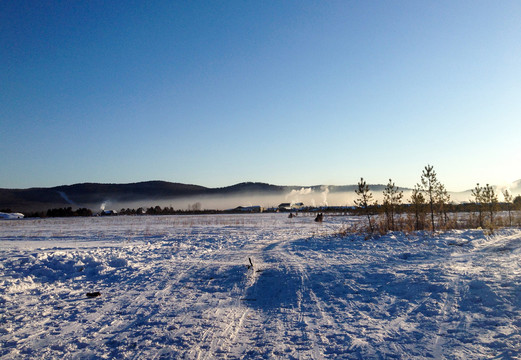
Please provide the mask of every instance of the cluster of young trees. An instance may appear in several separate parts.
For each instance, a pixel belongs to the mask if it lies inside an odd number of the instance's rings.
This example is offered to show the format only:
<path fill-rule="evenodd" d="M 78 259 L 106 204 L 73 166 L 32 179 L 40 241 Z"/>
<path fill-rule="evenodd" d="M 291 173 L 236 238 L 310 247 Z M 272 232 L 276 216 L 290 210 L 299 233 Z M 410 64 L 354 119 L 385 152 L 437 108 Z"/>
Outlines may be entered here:
<path fill-rule="evenodd" d="M 445 187 L 438 179 L 433 166 L 427 164 L 422 172 L 420 182 L 413 187 L 408 204 L 403 203 L 403 191 L 396 187 L 391 178 L 383 191 L 383 203 L 379 204 L 374 198 L 365 180 L 361 178 L 355 191 L 358 196 L 355 202 L 358 212 L 367 218 L 367 231 L 372 234 L 376 231 L 383 233 L 388 231 L 403 230 L 435 230 L 463 227 L 477 227 L 493 229 L 497 224 L 496 212 L 501 209 L 508 211 L 508 225 L 513 226 L 513 209 L 521 209 L 521 196 L 517 196 L 514 200 L 508 189 L 503 192 L 504 201 L 501 205 L 498 200 L 498 195 L 493 187 L 488 184 L 484 187 L 477 184 L 471 193 L 472 198 L 468 204 L 453 204 Z M 451 218 L 450 214 L 457 214 L 463 211 L 467 214 L 461 219 L 457 217 Z"/>

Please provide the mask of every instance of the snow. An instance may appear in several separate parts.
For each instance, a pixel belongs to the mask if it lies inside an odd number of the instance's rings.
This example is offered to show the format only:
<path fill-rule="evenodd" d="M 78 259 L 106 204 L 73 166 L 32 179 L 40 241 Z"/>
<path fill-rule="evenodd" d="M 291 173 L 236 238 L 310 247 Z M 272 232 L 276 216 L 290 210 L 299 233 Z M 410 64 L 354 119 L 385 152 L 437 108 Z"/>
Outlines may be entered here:
<path fill-rule="evenodd" d="M 502 229 L 488 236 L 481 230 L 452 231 L 436 235 L 396 233 L 365 241 L 361 236 L 337 236 L 346 224 L 364 220 L 355 217 L 325 216 L 323 223 L 315 223 L 312 216 L 298 216 L 289 220 L 286 214 L 243 214 L 200 216 L 155 216 L 34 219 L 0 222 L 0 358 L 88 359 L 109 358 L 134 359 L 323 359 L 414 358 L 459 359 L 518 358 L 521 351 L 521 266 L 521 229 Z M 102 296 L 89 299 L 85 293 L 98 291 Z M 249 268 L 249 257 L 255 266 Z"/>
<path fill-rule="evenodd" d="M 20 213 L 8 213 L 0 212 L 0 220 L 9 220 L 20 219 L 24 218 L 24 214 Z"/>

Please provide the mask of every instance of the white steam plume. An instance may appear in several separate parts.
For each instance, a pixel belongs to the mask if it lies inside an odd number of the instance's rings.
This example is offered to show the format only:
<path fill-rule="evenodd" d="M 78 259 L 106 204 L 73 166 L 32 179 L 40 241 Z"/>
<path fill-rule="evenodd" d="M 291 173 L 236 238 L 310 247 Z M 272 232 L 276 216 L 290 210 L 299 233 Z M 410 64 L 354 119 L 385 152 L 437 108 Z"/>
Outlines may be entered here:
<path fill-rule="evenodd" d="M 321 187 L 322 191 L 322 198 L 324 206 L 328 206 L 327 195 L 328 197 L 329 189 L 327 185 L 324 185 Z"/>
<path fill-rule="evenodd" d="M 313 192 L 312 188 L 302 188 L 299 190 L 293 190 L 288 194 L 286 196 L 286 201 L 290 201 L 291 204 L 294 205 L 293 204 L 301 202 L 300 197 L 309 195 L 313 193 Z"/>

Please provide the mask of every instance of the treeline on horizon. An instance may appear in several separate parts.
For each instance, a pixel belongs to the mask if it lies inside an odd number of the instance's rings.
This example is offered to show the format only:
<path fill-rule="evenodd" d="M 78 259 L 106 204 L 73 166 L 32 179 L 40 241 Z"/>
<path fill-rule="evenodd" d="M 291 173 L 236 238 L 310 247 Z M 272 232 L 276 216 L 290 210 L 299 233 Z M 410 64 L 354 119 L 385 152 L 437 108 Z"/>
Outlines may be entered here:
<path fill-rule="evenodd" d="M 68 217 L 75 217 L 106 216 L 127 215 L 131 216 L 140 215 L 187 215 L 210 214 L 233 214 L 256 213 L 260 213 L 260 207 L 254 207 L 250 208 L 238 207 L 234 209 L 221 210 L 211 209 L 202 209 L 199 203 L 189 206 L 187 210 L 179 209 L 175 209 L 171 206 L 167 207 L 156 206 L 147 208 L 141 207 L 137 209 L 131 208 L 123 208 L 118 211 L 100 211 L 96 212 L 86 208 L 73 209 L 72 207 L 47 209 L 47 211 L 24 212 L 26 218 Z M 324 206 L 320 207 L 302 207 L 297 212 L 315 212 L 319 211 L 329 213 L 336 213 L 341 212 L 346 213 L 355 211 L 354 207 L 344 206 Z M 277 208 L 262 209 L 262 213 L 289 212 L 298 210 L 284 210 Z M 0 212 L 9 213 L 14 212 L 10 209 L 0 209 Z"/>
<path fill-rule="evenodd" d="M 84 208 L 73 209 L 72 207 L 56 208 L 49 209 L 46 211 L 37 211 L 24 213 L 25 218 L 36 218 L 59 217 L 80 217 L 103 216 L 128 215 L 166 215 L 199 214 L 213 214 L 224 213 L 228 211 L 212 210 L 199 210 L 193 209 L 185 210 L 175 209 L 171 207 L 167 207 L 161 208 L 159 205 L 154 207 L 133 209 L 128 208 L 122 209 L 118 212 L 110 211 L 102 211 L 94 212 L 90 209 Z M 14 212 L 10 209 L 0 209 L 0 212 L 9 213 Z"/>
<path fill-rule="evenodd" d="M 120 209 L 117 213 L 99 211 L 97 212 L 87 208 L 83 208 L 73 209 L 72 207 L 54 208 L 43 211 L 27 212 L 23 214 L 27 218 L 78 217 L 105 216 L 126 215 L 130 216 L 139 215 L 187 215 L 210 214 L 231 214 L 250 213 L 254 212 L 240 209 L 220 210 L 201 209 L 199 210 L 190 209 L 184 210 L 171 207 L 165 207 L 156 206 L 152 207 L 135 209 L 127 208 Z M 276 208 L 263 209 L 263 213 L 286 212 L 315 213 L 313 212 L 336 213 L 343 213 L 357 215 L 366 215 L 362 208 L 350 206 L 322 206 L 320 207 L 303 207 L 297 211 L 295 210 L 283 210 Z M 476 211 L 476 205 L 472 203 L 465 203 L 461 204 L 447 204 L 446 213 L 467 213 Z M 521 196 L 516 196 L 512 204 L 504 203 L 497 203 L 497 211 L 520 210 L 521 210 Z M 410 213 L 412 209 L 411 204 L 408 203 L 394 204 L 395 217 L 396 216 Z M 387 209 L 385 204 L 373 204 L 369 206 L 373 215 L 385 215 Z M 0 212 L 9 213 L 13 213 L 12 209 L 0 209 Z"/>

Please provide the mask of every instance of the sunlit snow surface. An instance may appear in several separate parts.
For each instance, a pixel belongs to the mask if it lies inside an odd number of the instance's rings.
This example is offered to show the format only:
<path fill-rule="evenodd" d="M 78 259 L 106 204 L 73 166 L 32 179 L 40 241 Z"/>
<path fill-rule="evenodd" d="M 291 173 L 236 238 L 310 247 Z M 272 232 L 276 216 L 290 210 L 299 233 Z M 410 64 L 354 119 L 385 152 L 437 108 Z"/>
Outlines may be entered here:
<path fill-rule="evenodd" d="M 287 214 L 268 215 L 117 217 L 0 221 L 0 358 L 5 359 L 90 359 L 107 358 L 130 359 L 316 359 L 334 358 L 357 359 L 387 358 L 506 359 L 521 357 L 521 229 L 501 230 L 487 237 L 481 230 L 455 231 L 432 236 L 394 234 L 366 241 L 358 236 L 340 237 L 335 235 L 345 224 L 359 220 L 351 217 L 325 217 L 323 224 L 315 223 L 312 217 L 287 218 Z M 101 292 L 98 298 L 87 298 L 86 292 Z M 248 269 L 249 257 L 255 266 Z"/>

